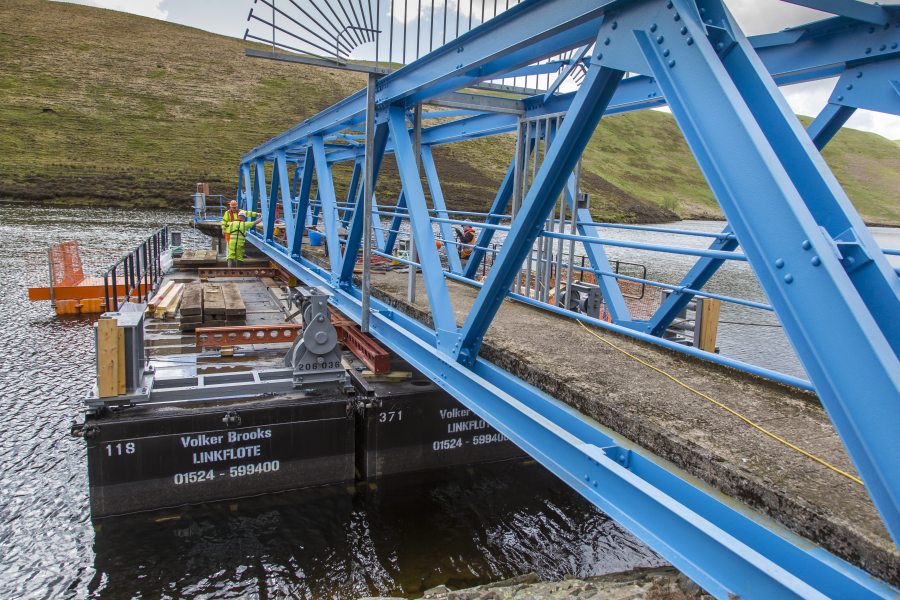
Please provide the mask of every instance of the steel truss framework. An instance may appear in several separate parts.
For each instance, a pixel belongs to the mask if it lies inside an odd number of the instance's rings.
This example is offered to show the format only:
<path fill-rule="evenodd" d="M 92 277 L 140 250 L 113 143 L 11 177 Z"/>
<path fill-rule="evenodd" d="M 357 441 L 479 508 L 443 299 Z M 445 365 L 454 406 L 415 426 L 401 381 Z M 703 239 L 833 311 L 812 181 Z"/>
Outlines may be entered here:
<path fill-rule="evenodd" d="M 601 245 L 585 245 L 612 315 L 612 324 L 582 316 L 581 320 L 664 344 L 658 337 L 726 259 L 748 260 L 894 540 L 900 540 L 900 471 L 895 467 L 900 423 L 900 281 L 818 152 L 858 107 L 900 115 L 900 11 L 850 0 L 797 0 L 839 16 L 766 36 L 745 37 L 721 0 L 527 0 L 387 77 L 370 76 L 370 86 L 242 156 L 239 196 L 246 207 L 263 212 L 264 233 L 247 238 L 304 282 L 332 290 L 332 302 L 718 598 L 896 597 L 897 591 L 722 496 L 477 356 L 483 336 L 540 235 L 579 241 L 600 240 L 586 210 L 576 209 L 575 166 L 602 116 L 668 105 L 729 222 L 696 264 L 649 321 L 630 316 Z M 431 146 L 518 130 L 521 143 L 478 238 L 474 257 L 464 269 L 449 250 L 449 271 L 443 270 L 432 223 L 436 221 L 446 243 L 450 224 L 432 156 Z M 573 50 L 588 70 L 577 93 L 541 95 L 510 102 L 449 97 L 472 116 L 431 127 L 408 129 L 409 110 L 482 81 L 511 75 L 542 59 Z M 409 219 L 434 321 L 433 330 L 386 306 L 352 283 L 356 257 L 375 232 L 376 254 L 392 252 L 401 219 Z M 508 234 L 462 328 L 457 327 L 445 279 L 470 279 L 497 228 Z M 828 105 L 805 132 L 775 86 L 840 76 Z M 394 152 L 403 186 L 386 236 L 372 194 L 385 153 Z M 331 268 L 322 269 L 300 256 L 305 224 L 322 218 Z M 577 217 L 577 234 L 549 233 L 543 229 L 561 193 Z M 354 162 L 350 193 L 344 203 L 336 198 L 331 169 L 335 162 Z M 544 157 L 523 195 L 521 153 L 536 152 L 543 135 Z M 286 246 L 274 241 L 276 205 L 285 213 Z M 519 128 L 521 122 L 565 113 L 552 127 Z M 507 228 L 499 220 L 512 199 L 516 215 Z M 422 161 L 433 207 L 429 213 L 418 162 Z M 341 224 L 349 229 L 344 243 L 337 234 Z M 548 310 L 572 314 L 543 303 Z"/>

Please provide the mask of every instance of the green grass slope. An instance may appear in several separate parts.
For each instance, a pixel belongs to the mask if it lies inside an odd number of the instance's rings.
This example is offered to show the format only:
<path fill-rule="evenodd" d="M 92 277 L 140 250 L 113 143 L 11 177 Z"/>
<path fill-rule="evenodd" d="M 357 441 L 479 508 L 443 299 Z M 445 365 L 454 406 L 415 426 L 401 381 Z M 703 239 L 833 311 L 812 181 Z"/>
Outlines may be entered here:
<path fill-rule="evenodd" d="M 107 10 L 41 0 L 0 0 L 0 145 L 0 198 L 48 202 L 187 207 L 195 182 L 210 182 L 211 192 L 234 196 L 239 158 L 245 152 L 365 86 L 363 75 L 245 58 L 245 42 L 178 25 Z M 723 218 L 717 204 L 670 114 L 645 111 L 603 119 L 585 154 L 583 186 L 592 196 L 592 211 L 597 220 L 624 222 L 656 222 L 681 218 Z M 843 129 L 823 154 L 866 222 L 900 225 L 900 146 L 876 135 Z M 461 210 L 487 210 L 505 173 L 515 146 L 511 134 L 437 147 L 434 154 L 448 206 Z M 394 202 L 400 186 L 393 158 L 387 158 L 377 192 L 381 203 Z M 336 167 L 335 186 L 339 195 L 346 193 L 350 166 Z"/>

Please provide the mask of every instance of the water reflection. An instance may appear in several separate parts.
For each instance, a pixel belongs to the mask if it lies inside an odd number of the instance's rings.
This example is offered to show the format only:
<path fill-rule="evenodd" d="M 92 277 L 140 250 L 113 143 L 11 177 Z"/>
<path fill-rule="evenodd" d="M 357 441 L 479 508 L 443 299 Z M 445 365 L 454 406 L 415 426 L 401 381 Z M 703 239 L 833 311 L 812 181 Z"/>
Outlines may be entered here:
<path fill-rule="evenodd" d="M 206 597 L 229 590 L 231 594 L 350 599 L 373 594 L 410 597 L 442 583 L 457 589 L 534 571 L 543 577 L 562 578 L 567 574 L 588 575 L 629 569 L 634 566 L 663 564 L 640 543 L 537 464 L 499 463 L 480 467 L 378 481 L 377 486 L 333 487 L 105 520 L 97 523 L 95 575 L 88 589 L 105 597 L 137 595 L 144 597 Z"/>

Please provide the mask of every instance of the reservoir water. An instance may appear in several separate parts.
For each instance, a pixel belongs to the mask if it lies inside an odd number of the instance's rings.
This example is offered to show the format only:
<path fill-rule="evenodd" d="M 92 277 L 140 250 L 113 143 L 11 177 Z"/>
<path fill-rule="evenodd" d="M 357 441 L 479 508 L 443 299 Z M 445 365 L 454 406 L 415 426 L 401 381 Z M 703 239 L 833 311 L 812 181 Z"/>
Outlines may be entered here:
<path fill-rule="evenodd" d="M 175 598 L 280 597 L 348 599 L 372 595 L 414 596 L 440 583 L 462 588 L 533 571 L 543 578 L 595 575 L 663 563 L 654 553 L 537 464 L 508 463 L 380 482 L 375 486 L 328 488 L 90 522 L 83 440 L 68 437 L 68 429 L 93 378 L 91 317 L 56 317 L 47 302 L 28 303 L 26 287 L 47 285 L 46 249 L 54 244 L 74 238 L 81 244 L 87 271 L 98 272 L 165 223 L 183 232 L 185 247 L 206 248 L 207 238 L 190 230 L 190 213 L 159 210 L 0 207 L 0 317 L 5 326 L 0 341 L 0 408 L 5 418 L 0 457 L 0 598 Z M 803 377 L 803 371 L 772 312 L 723 304 L 718 342 L 723 355 Z M 610 259 L 647 265 L 647 279 L 676 284 L 694 261 L 691 257 L 609 247 Z M 710 291 L 760 302 L 766 301 L 747 263 L 731 262 L 706 286 Z M 710 240 L 653 232 L 601 229 L 601 237 L 704 248 Z M 900 249 L 900 230 L 872 228 L 881 246 Z M 689 221 L 664 226 L 707 232 L 720 232 L 724 223 Z"/>

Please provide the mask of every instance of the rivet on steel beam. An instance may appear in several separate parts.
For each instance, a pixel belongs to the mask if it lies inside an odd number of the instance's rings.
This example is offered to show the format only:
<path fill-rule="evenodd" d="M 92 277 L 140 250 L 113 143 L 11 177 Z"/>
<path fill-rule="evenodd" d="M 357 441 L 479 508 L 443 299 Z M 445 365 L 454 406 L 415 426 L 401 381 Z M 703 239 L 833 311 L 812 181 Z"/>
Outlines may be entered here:
<path fill-rule="evenodd" d="M 705 22 L 706 24 L 711 25 L 712 25 L 712 21 L 711 19 L 707 19 Z"/>
<path fill-rule="evenodd" d="M 846 87 L 847 90 L 851 90 L 853 89 L 853 85 L 852 84 L 848 84 Z"/>
<path fill-rule="evenodd" d="M 722 51 L 724 48 L 724 43 L 720 42 L 718 44 L 717 42 L 716 49 L 718 51 Z"/>
<path fill-rule="evenodd" d="M 614 30 L 616 30 L 618 26 L 617 22 L 614 21 L 611 25 L 611 28 Z"/>
<path fill-rule="evenodd" d="M 655 32 L 656 31 L 658 27 L 655 23 L 651 25 L 650 30 L 651 32 Z"/>
<path fill-rule="evenodd" d="M 611 41 L 608 37 L 604 39 L 604 45 L 609 45 Z"/>
<path fill-rule="evenodd" d="M 775 261 L 775 266 L 780 269 L 784 267 L 785 263 L 783 259 L 780 258 Z"/>
<path fill-rule="evenodd" d="M 666 7 L 669 9 L 673 8 L 673 3 L 671 0 L 666 3 Z"/>
<path fill-rule="evenodd" d="M 584 477 L 586 481 L 589 481 L 590 479 L 590 477 L 587 473 Z"/>
<path fill-rule="evenodd" d="M 667 57 L 670 55 L 670 51 L 669 49 L 665 49 L 663 53 L 664 58 L 665 57 Z"/>
<path fill-rule="evenodd" d="M 676 22 L 680 20 L 680 16 L 677 12 L 676 14 L 675 12 L 674 19 Z"/>
<path fill-rule="evenodd" d="M 814 256 L 811 260 L 811 264 L 815 267 L 816 267 L 820 266 L 821 262 L 821 261 L 818 256 Z"/>
<path fill-rule="evenodd" d="M 664 40 L 664 37 L 662 36 L 658 36 L 656 40 L 658 44 L 662 44 Z"/>
<path fill-rule="evenodd" d="M 670 68 L 672 68 L 674 67 L 676 63 L 674 59 L 671 59 L 668 64 Z"/>
<path fill-rule="evenodd" d="M 855 263 L 855 259 L 852 257 L 847 257 L 843 258 L 842 262 L 844 266 L 849 268 L 850 267 Z"/>
<path fill-rule="evenodd" d="M 839 95 L 837 99 L 839 102 L 844 100 L 844 97 L 841 95 Z"/>
<path fill-rule="evenodd" d="M 598 487 L 598 483 L 595 479 L 593 482 L 593 486 L 596 487 Z"/>
<path fill-rule="evenodd" d="M 869 35 L 870 34 L 874 33 L 875 30 L 874 27 L 870 27 L 868 30 Z"/>
<path fill-rule="evenodd" d="M 681 34 L 684 35 L 688 32 L 687 28 L 683 26 L 680 31 Z"/>
<path fill-rule="evenodd" d="M 863 76 L 863 72 L 861 71 L 856 74 L 856 78 L 861 78 Z"/>
<path fill-rule="evenodd" d="M 603 57 L 602 53 L 598 53 L 597 58 L 597 60 L 602 60 L 602 56 Z"/>
<path fill-rule="evenodd" d="M 896 42 L 891 45 L 892 50 L 893 49 L 897 49 L 898 45 Z"/>
<path fill-rule="evenodd" d="M 789 273 L 784 276 L 784 281 L 789 284 L 793 282 L 793 278 L 792 274 Z"/>
<path fill-rule="evenodd" d="M 692 45 L 693 43 L 693 39 L 694 38 L 690 37 L 686 39 L 687 45 Z"/>
<path fill-rule="evenodd" d="M 879 49 L 881 51 L 885 51 L 886 49 L 886 45 L 881 45 Z"/>
<path fill-rule="evenodd" d="M 805 250 L 807 250 L 811 249 L 811 243 L 808 241 L 810 240 L 805 240 L 801 243 L 801 247 Z"/>
<path fill-rule="evenodd" d="M 866 54 L 870 54 L 871 52 L 871 48 L 865 48 L 867 49 L 863 52 Z"/>

